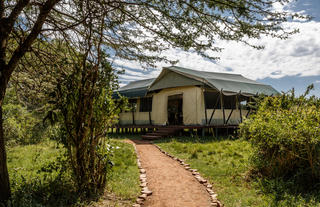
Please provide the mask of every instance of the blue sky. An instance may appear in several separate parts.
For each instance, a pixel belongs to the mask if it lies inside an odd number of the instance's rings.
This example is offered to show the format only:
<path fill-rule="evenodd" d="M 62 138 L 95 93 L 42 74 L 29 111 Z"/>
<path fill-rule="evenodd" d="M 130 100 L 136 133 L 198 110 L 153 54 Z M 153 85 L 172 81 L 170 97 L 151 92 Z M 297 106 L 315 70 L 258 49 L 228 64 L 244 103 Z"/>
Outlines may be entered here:
<path fill-rule="evenodd" d="M 220 60 L 215 63 L 207 60 L 194 53 L 173 49 L 164 52 L 165 55 L 179 60 L 178 66 L 190 68 L 203 71 L 224 72 L 237 73 L 249 78 L 271 85 L 279 91 L 287 91 L 294 87 L 297 93 L 300 94 L 304 92 L 307 86 L 313 83 L 316 89 L 311 93 L 320 97 L 320 0 L 300 0 L 290 2 L 287 6 L 277 5 L 274 7 L 279 10 L 290 10 L 304 14 L 308 14 L 314 17 L 311 21 L 305 22 L 294 22 L 286 23 L 284 27 L 293 28 L 300 28 L 300 33 L 296 34 L 285 40 L 275 39 L 268 37 L 264 37 L 257 41 L 252 41 L 265 46 L 265 50 L 257 50 L 245 45 L 241 43 L 223 41 L 217 42 L 218 46 L 225 48 L 222 52 L 214 55 L 219 56 Z M 168 65 L 160 62 L 158 68 L 151 70 L 142 70 L 139 64 L 131 61 L 117 60 L 116 64 L 122 66 L 125 70 L 125 74 L 120 76 L 121 86 L 131 81 L 155 77 L 160 73 L 161 68 Z"/>

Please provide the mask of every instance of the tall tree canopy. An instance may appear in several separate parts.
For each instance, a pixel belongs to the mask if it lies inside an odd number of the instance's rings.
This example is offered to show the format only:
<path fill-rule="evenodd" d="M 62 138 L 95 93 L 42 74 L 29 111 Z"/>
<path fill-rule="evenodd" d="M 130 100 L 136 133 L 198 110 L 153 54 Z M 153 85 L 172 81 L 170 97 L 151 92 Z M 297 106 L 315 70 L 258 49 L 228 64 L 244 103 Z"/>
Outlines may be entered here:
<path fill-rule="evenodd" d="M 294 17 L 302 17 L 298 14 L 274 11 L 273 6 L 274 2 L 284 4 L 290 0 L 179 0 L 175 1 L 151 0 L 139 0 L 135 1 L 129 0 L 40 0 L 0 0 L 0 7 L 0 154 L 0 200 L 6 200 L 10 195 L 9 181 L 6 163 L 6 156 L 2 124 L 2 104 L 8 83 L 13 72 L 18 67 L 23 67 L 23 58 L 28 56 L 34 58 L 34 62 L 38 61 L 48 66 L 56 66 L 58 58 L 52 58 L 56 55 L 62 55 L 55 51 L 56 44 L 48 44 L 48 47 L 40 47 L 37 41 L 49 42 L 59 39 L 70 48 L 68 54 L 74 52 L 84 55 L 83 67 L 88 64 L 98 66 L 101 61 L 101 51 L 112 56 L 141 62 L 148 66 L 155 66 L 156 61 L 172 61 L 160 55 L 161 51 L 174 47 L 197 52 L 205 57 L 214 58 L 208 55 L 207 50 L 220 51 L 215 45 L 217 39 L 239 41 L 249 44 L 248 39 L 253 38 L 258 38 L 262 35 L 267 35 L 279 38 L 286 38 L 297 30 L 287 30 L 283 29 L 282 23 Z M 29 64 L 29 69 L 33 67 L 40 67 L 36 64 Z M 260 48 L 259 44 L 251 46 Z M 74 60 L 74 62 L 81 62 L 81 60 Z"/>

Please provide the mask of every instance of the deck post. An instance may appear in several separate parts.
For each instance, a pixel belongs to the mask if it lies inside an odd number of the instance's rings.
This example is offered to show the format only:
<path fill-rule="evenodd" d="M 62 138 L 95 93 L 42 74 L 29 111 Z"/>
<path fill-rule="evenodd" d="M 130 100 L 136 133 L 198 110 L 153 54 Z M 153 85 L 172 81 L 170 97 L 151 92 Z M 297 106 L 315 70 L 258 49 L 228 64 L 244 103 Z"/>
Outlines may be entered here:
<path fill-rule="evenodd" d="M 223 89 L 221 89 L 221 90 L 220 94 L 221 92 L 220 97 L 221 107 L 223 111 L 223 124 L 225 125 L 226 122 L 225 117 L 225 113 L 223 101 L 223 96 L 222 92 L 223 94 Z"/>
<path fill-rule="evenodd" d="M 239 105 L 238 108 L 239 106 L 240 118 L 240 123 L 242 123 L 242 112 L 240 98 L 241 94 L 241 90 L 240 89 L 238 96 L 237 97 Z"/>
<path fill-rule="evenodd" d="M 134 111 L 132 108 L 132 124 L 135 125 Z"/>
<path fill-rule="evenodd" d="M 151 111 L 149 109 L 149 124 L 152 125 L 151 115 Z"/>

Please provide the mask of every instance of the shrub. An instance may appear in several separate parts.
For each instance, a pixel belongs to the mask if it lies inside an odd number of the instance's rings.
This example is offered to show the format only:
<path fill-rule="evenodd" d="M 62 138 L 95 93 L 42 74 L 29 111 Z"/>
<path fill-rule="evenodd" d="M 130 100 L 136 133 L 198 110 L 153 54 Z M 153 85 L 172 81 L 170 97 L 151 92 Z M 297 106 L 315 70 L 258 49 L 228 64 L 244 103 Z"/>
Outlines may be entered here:
<path fill-rule="evenodd" d="M 320 99 L 313 96 L 307 97 L 312 86 L 309 86 L 305 94 L 299 97 L 295 97 L 294 90 L 289 93 L 280 95 L 282 96 L 261 98 L 257 100 L 257 109 L 256 113 L 244 121 L 240 126 L 240 136 L 250 140 L 255 150 L 252 160 L 255 169 L 264 176 L 271 177 L 290 177 L 290 178 L 307 180 L 310 182 L 320 179 Z"/>
<path fill-rule="evenodd" d="M 13 88 L 9 88 L 7 92 L 6 97 L 3 104 L 3 126 L 6 144 L 8 145 L 25 144 L 35 144 L 50 137 L 55 135 L 54 127 L 49 126 L 43 124 L 43 112 L 34 112 L 19 101 L 17 97 L 16 92 Z"/>

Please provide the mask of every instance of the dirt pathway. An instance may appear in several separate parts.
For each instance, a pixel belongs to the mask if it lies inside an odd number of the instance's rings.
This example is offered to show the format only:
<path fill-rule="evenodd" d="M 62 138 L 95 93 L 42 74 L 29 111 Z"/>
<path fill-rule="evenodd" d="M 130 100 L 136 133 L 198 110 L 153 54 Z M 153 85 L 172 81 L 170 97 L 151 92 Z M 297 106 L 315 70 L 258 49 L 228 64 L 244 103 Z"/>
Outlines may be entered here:
<path fill-rule="evenodd" d="M 187 171 L 175 161 L 166 156 L 162 153 L 154 146 L 147 142 L 135 140 L 136 146 L 142 166 L 146 170 L 148 185 L 148 187 L 153 193 L 151 197 L 150 195 L 144 203 L 144 206 L 153 207 L 206 207 L 210 206 L 210 200 L 209 195 L 206 191 L 205 187 L 198 182 L 192 175 L 191 173 Z"/>

